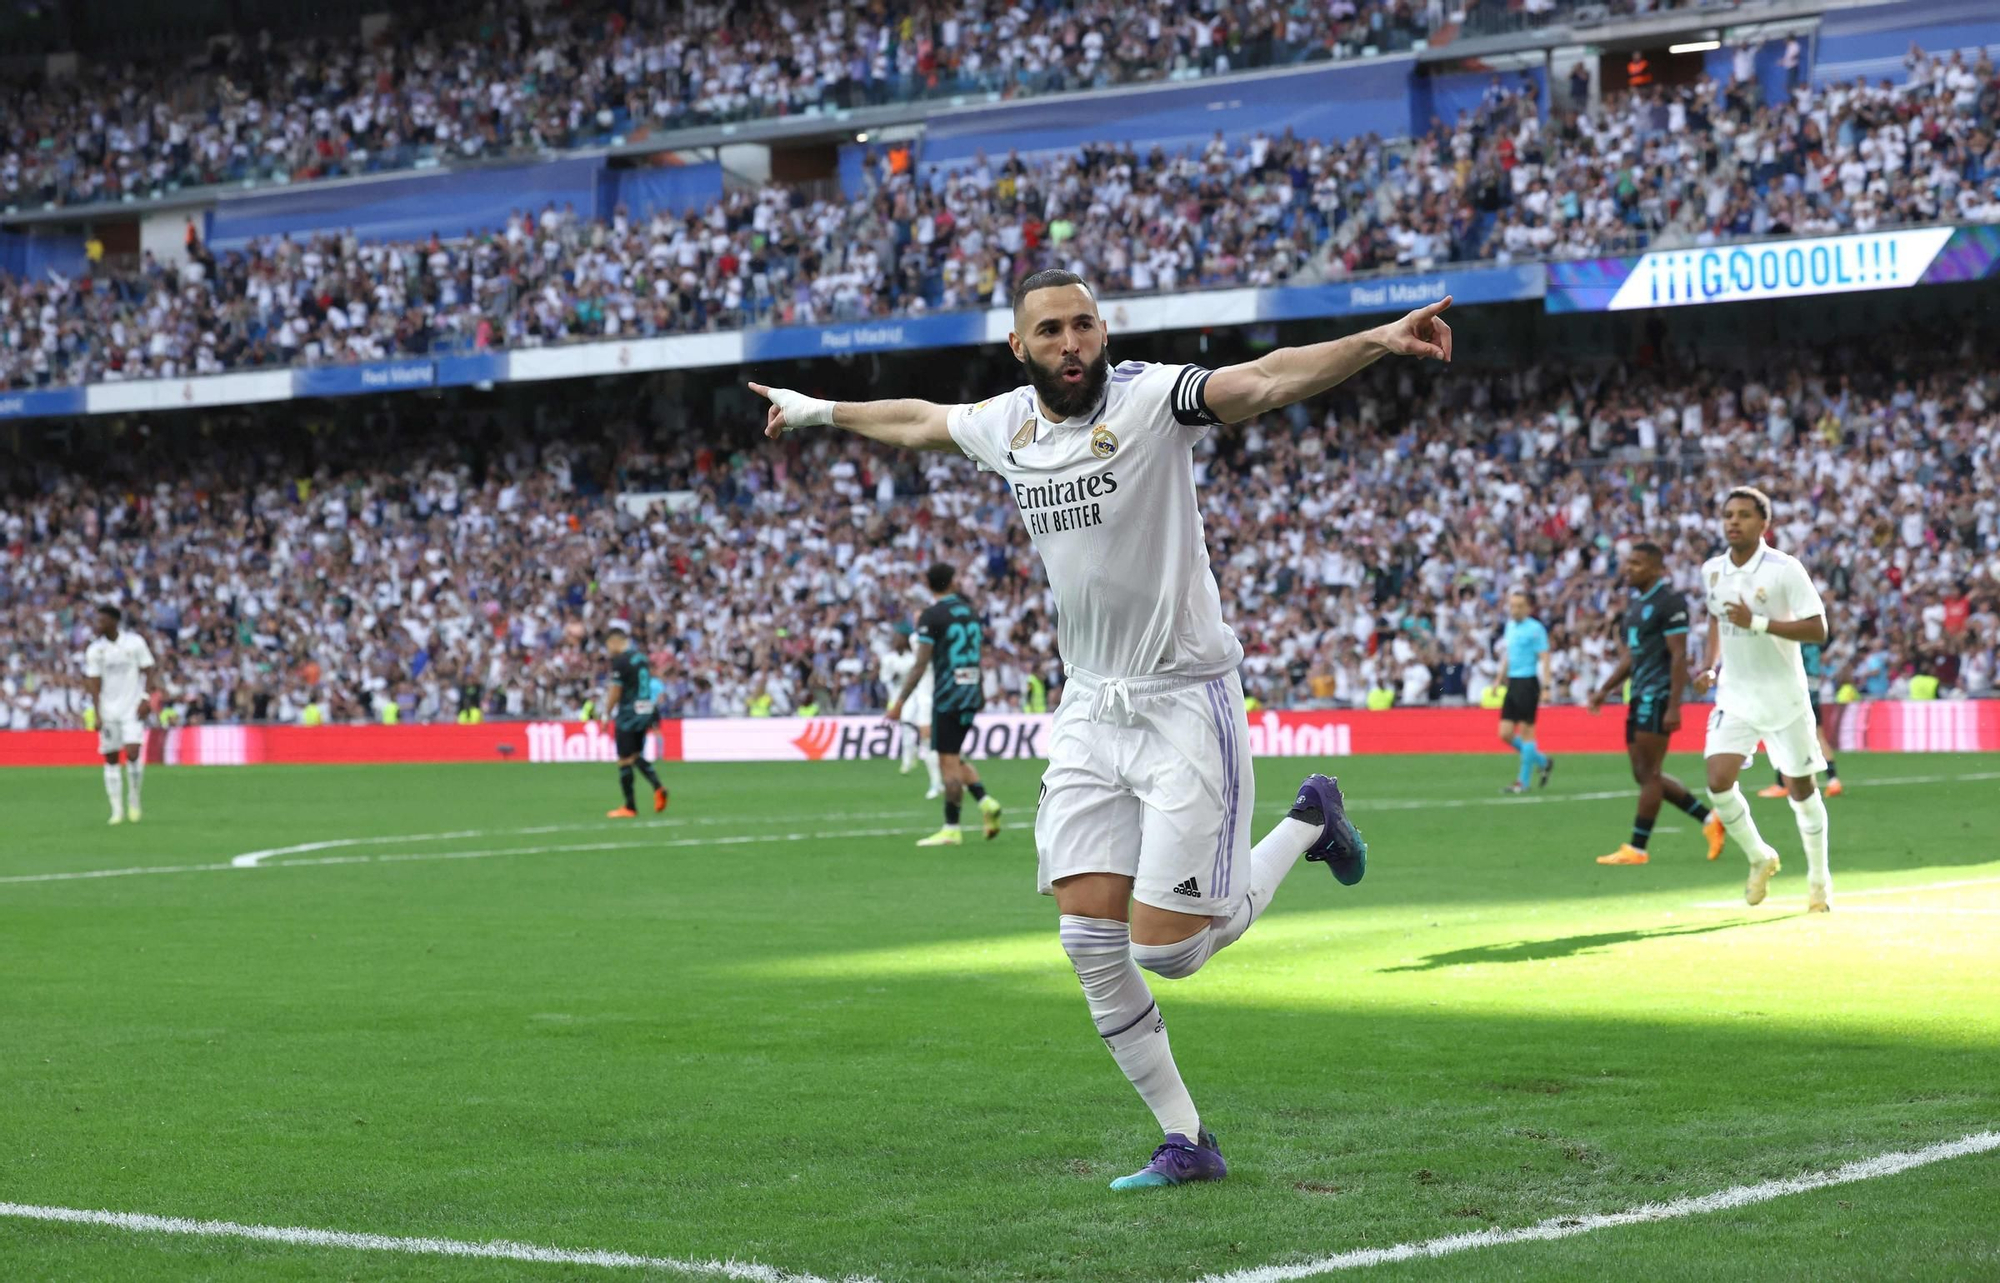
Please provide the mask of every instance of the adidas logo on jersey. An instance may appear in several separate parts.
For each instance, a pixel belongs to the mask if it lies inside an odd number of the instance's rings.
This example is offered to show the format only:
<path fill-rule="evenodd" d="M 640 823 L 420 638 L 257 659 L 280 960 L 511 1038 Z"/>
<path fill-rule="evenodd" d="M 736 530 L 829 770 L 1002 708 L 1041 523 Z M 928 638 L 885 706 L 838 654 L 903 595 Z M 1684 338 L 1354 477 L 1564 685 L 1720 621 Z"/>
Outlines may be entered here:
<path fill-rule="evenodd" d="M 1190 878 L 1173 888 L 1173 894 L 1196 898 L 1200 898 L 1201 894 L 1194 878 Z"/>

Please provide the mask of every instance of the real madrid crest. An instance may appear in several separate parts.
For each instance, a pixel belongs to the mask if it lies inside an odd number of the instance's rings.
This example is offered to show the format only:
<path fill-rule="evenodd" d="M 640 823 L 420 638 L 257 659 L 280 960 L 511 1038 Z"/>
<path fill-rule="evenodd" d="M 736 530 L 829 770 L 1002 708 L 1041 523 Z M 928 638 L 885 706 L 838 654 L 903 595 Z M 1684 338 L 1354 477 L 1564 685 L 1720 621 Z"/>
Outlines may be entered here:
<path fill-rule="evenodd" d="M 1758 587 L 1755 593 L 1755 600 L 1760 603 L 1766 602 L 1768 596 L 1767 589 L 1763 587 Z"/>
<path fill-rule="evenodd" d="M 1093 454 L 1100 459 L 1110 459 L 1118 450 L 1118 440 L 1106 425 L 1101 424 L 1091 432 L 1091 449 Z"/>
<path fill-rule="evenodd" d="M 1010 449 L 1020 449 L 1030 442 L 1034 437 L 1037 420 L 1032 416 L 1023 422 L 1010 441 Z"/>

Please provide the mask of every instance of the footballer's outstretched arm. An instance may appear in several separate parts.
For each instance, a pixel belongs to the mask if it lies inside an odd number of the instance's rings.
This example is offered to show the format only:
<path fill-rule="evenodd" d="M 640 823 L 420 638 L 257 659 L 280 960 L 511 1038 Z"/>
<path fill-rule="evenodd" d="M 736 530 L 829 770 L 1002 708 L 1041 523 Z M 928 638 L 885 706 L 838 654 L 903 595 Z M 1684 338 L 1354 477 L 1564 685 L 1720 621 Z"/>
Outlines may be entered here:
<path fill-rule="evenodd" d="M 890 721 L 898 720 L 902 707 L 914 692 L 932 663 L 933 645 L 926 640 L 918 644 L 915 651 L 915 661 L 903 680 L 899 690 L 892 699 L 886 711 Z"/>
<path fill-rule="evenodd" d="M 749 382 L 750 389 L 770 401 L 765 435 L 773 441 L 794 428 L 831 425 L 897 447 L 920 450 L 945 451 L 955 448 L 946 422 L 950 407 L 914 398 L 860 402 L 835 402 L 807 396 L 792 390 Z"/>
<path fill-rule="evenodd" d="M 1389 324 L 1329 342 L 1274 350 L 1252 361 L 1215 370 L 1207 379 L 1202 393 L 1210 412 L 1223 422 L 1234 423 L 1298 402 L 1337 386 L 1384 356 L 1402 355 L 1451 361 L 1453 341 L 1450 326 L 1439 316 L 1453 301 L 1448 296 Z"/>

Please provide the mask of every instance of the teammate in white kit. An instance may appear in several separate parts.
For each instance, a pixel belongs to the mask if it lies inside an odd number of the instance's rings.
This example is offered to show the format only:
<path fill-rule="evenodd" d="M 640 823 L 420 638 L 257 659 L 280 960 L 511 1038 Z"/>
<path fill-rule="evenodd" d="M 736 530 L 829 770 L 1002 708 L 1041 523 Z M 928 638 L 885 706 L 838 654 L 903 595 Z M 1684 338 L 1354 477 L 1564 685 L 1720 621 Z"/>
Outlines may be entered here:
<path fill-rule="evenodd" d="M 927 769 L 930 781 L 926 800 L 935 800 L 943 795 L 943 782 L 938 754 L 930 742 L 931 697 L 934 677 L 927 669 L 922 675 L 912 696 L 901 706 L 898 724 L 902 762 L 900 774 L 909 774 L 920 757 Z M 884 653 L 879 660 L 879 671 L 882 682 L 891 695 L 900 690 L 904 679 L 917 663 L 916 650 L 919 644 L 912 634 L 909 648 Z"/>
<path fill-rule="evenodd" d="M 1048 575 L 1068 682 L 1054 722 L 1036 831 L 1040 891 L 1057 899 L 1061 943 L 1076 969 L 1098 1032 L 1167 1135 L 1145 1168 L 1112 1184 L 1121 1189 L 1220 1179 L 1227 1169 L 1174 1064 L 1164 1023 L 1139 968 L 1170 978 L 1189 976 L 1248 929 L 1302 853 L 1351 885 L 1365 870 L 1365 847 L 1348 821 L 1334 780 L 1309 776 L 1290 815 L 1251 850 L 1246 826 L 1255 801 L 1239 667 L 1243 649 L 1223 620 L 1194 483 L 1193 446 L 1214 425 L 1242 421 L 1327 391 L 1387 354 L 1450 359 L 1453 336 L 1440 317 L 1449 297 L 1383 327 L 1323 344 L 1275 350 L 1251 362 L 1220 369 L 1132 362 L 1110 367 L 1107 337 L 1093 293 L 1077 275 L 1054 269 L 1029 275 L 1016 288 L 1010 345 L 1030 384 L 981 403 L 948 407 L 916 399 L 835 403 L 752 383 L 770 402 L 766 434 L 828 424 L 907 448 L 959 451 L 1007 480 Z"/>
<path fill-rule="evenodd" d="M 1751 862 L 1745 901 L 1754 906 L 1765 899 L 1770 878 L 1781 868 L 1778 853 L 1762 840 L 1736 780 L 1761 741 L 1785 781 L 1808 861 L 1808 911 L 1828 912 L 1831 892 L 1826 806 L 1816 787 L 1815 773 L 1825 768 L 1800 645 L 1824 643 L 1827 635 L 1824 607 L 1807 571 L 1796 559 L 1764 543 L 1771 512 L 1770 498 L 1753 487 L 1736 487 L 1725 498 L 1722 517 L 1727 553 L 1707 560 L 1701 573 L 1707 598 L 1709 669 L 1694 678 L 1696 695 L 1719 682 L 1705 745 L 1708 786 L 1715 813 Z"/>
<path fill-rule="evenodd" d="M 99 606 L 96 617 L 97 636 L 88 644 L 83 661 L 87 690 L 94 703 L 99 733 L 99 749 L 105 760 L 104 782 L 111 809 L 109 824 L 140 821 L 145 729 L 146 673 L 155 660 L 143 638 L 122 628 L 122 614 L 115 606 Z M 126 775 L 121 789 L 120 766 L 121 751 Z"/>

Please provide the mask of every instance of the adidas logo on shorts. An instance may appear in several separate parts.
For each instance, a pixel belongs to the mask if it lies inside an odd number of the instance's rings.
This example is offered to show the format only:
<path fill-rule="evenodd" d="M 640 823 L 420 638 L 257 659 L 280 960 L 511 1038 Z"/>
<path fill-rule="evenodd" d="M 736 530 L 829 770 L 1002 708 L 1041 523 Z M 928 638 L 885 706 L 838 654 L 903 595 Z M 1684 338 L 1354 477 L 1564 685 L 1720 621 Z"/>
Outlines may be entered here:
<path fill-rule="evenodd" d="M 1173 888 L 1173 894 L 1196 898 L 1200 898 L 1201 894 L 1194 878 L 1190 878 Z"/>

